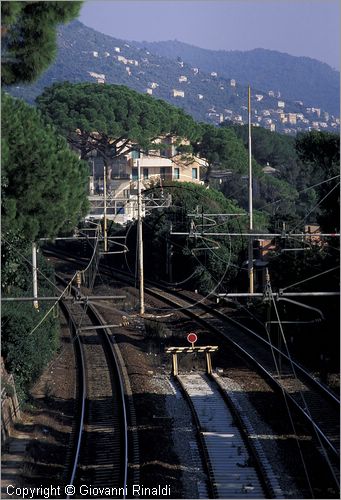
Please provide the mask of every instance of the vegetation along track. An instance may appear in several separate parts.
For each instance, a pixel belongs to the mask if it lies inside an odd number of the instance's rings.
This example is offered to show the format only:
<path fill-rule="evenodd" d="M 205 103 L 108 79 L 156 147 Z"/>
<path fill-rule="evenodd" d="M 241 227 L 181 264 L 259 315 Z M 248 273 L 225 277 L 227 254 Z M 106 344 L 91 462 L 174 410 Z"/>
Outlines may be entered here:
<path fill-rule="evenodd" d="M 68 484 L 75 486 L 75 496 L 88 497 L 93 497 L 93 488 L 111 488 L 112 493 L 111 498 L 125 498 L 126 494 L 128 457 L 127 428 L 127 418 L 125 404 L 123 384 L 121 373 L 112 345 L 110 333 L 102 326 L 103 322 L 99 314 L 93 306 L 79 303 L 75 302 L 67 306 L 62 302 L 62 310 L 72 324 L 72 333 L 78 361 L 78 405 L 77 413 L 79 417 L 73 433 L 71 446 L 72 451 L 69 458 L 69 475 Z"/>
<path fill-rule="evenodd" d="M 316 439 L 318 448 L 325 459 L 333 469 L 336 483 L 338 483 L 339 443 L 339 400 L 331 391 L 309 374 L 306 370 L 253 331 L 223 313 L 204 303 L 194 298 L 174 290 L 165 290 L 154 284 L 145 287 L 145 293 L 162 300 L 170 305 L 172 309 L 179 309 L 197 321 L 206 329 L 225 339 L 235 351 L 254 365 L 273 387 L 283 395 L 289 405 L 297 411 L 312 430 L 312 436 Z M 129 283 L 133 281 L 122 273 L 115 270 L 115 278 Z M 109 272 L 109 268 L 102 266 L 101 273 Z"/>

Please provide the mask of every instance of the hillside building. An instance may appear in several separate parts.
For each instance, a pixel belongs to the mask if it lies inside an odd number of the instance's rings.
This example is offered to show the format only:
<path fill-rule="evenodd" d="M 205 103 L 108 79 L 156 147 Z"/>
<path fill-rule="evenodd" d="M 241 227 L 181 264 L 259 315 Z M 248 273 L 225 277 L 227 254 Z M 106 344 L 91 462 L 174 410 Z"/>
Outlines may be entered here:
<path fill-rule="evenodd" d="M 180 90 L 174 89 L 172 89 L 171 94 L 172 97 L 179 97 L 184 98 L 185 94 L 185 92 Z"/>
<path fill-rule="evenodd" d="M 165 181 L 190 182 L 197 184 L 203 184 L 200 180 L 200 169 L 207 164 L 202 160 L 192 155 L 186 155 L 185 160 L 183 154 L 178 154 L 175 143 L 175 138 L 168 139 L 156 139 L 155 144 L 163 143 L 163 149 L 156 148 L 145 152 L 132 149 L 132 145 L 126 146 L 126 152 L 111 161 L 107 167 L 106 183 L 107 187 L 107 218 L 122 224 L 137 217 L 137 192 L 138 166 L 140 166 L 142 190 L 157 186 L 162 186 Z M 87 218 L 92 219 L 102 219 L 104 212 L 104 181 L 103 177 L 104 169 L 104 163 L 102 157 L 94 154 L 89 160 L 89 195 L 90 209 Z M 181 143 L 187 144 L 188 140 Z"/>
<path fill-rule="evenodd" d="M 288 116 L 288 123 L 294 125 L 296 125 L 297 121 L 297 117 L 296 113 L 288 113 L 287 118 Z"/>
<path fill-rule="evenodd" d="M 97 83 L 105 83 L 105 74 L 98 74 L 94 72 L 88 72 L 90 76 L 96 79 Z"/>
<path fill-rule="evenodd" d="M 269 162 L 267 162 L 266 166 L 262 168 L 262 172 L 265 174 L 269 175 L 273 175 L 277 173 L 278 170 L 274 168 L 269 165 Z"/>
<path fill-rule="evenodd" d="M 189 81 L 188 80 L 187 76 L 183 75 L 181 75 L 178 80 L 180 83 L 185 82 Z"/>
<path fill-rule="evenodd" d="M 121 56 L 117 56 L 117 60 L 120 62 L 124 63 L 122 64 L 127 64 L 128 62 L 128 61 L 125 57 L 120 55 Z"/>

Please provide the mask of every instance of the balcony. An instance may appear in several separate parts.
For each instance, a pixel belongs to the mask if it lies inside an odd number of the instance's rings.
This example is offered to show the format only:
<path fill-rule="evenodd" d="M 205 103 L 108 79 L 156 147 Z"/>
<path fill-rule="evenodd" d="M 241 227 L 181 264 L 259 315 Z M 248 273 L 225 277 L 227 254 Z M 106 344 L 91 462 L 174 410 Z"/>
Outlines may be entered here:
<path fill-rule="evenodd" d="M 153 168 L 168 167 L 172 167 L 172 162 L 170 159 L 159 157 L 142 157 L 144 158 L 136 159 L 132 159 L 132 167 L 137 169 L 138 165 L 138 160 L 140 163 L 140 167 L 143 168 Z"/>

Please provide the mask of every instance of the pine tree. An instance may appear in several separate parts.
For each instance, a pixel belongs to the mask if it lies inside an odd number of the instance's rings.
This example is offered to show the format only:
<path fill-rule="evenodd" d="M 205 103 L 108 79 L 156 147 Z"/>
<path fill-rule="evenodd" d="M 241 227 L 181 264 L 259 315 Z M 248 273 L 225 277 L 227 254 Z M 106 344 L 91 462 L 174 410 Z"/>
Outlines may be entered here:
<path fill-rule="evenodd" d="M 32 242 L 39 237 L 53 237 L 63 228 L 67 226 L 71 228 L 75 225 L 80 215 L 84 213 L 86 208 L 86 198 L 87 166 L 71 151 L 64 138 L 58 136 L 52 126 L 45 126 L 38 111 L 21 101 L 4 94 L 2 98 L 2 228 L 4 236 L 8 232 L 18 232 Z"/>
<path fill-rule="evenodd" d="M 9 85 L 19 82 L 30 82 L 35 80 L 49 65 L 56 56 L 56 29 L 58 24 L 67 22 L 78 15 L 82 2 L 74 1 L 2 1 L 1 6 L 1 24 L 2 60 L 1 68 L 2 72 L 2 83 Z"/>

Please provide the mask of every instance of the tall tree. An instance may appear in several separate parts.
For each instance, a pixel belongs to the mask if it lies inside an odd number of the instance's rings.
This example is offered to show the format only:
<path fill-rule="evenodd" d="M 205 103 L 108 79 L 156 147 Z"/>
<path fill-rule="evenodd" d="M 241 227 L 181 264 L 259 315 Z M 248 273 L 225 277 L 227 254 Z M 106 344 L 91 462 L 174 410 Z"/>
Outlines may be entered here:
<path fill-rule="evenodd" d="M 179 142 L 184 137 L 194 141 L 199 133 L 199 128 L 191 117 L 187 115 L 180 109 L 146 95 L 140 94 L 124 86 L 91 84 L 73 84 L 66 82 L 60 84 L 56 84 L 49 88 L 37 99 L 38 107 L 47 118 L 54 123 L 58 130 L 67 140 L 71 145 L 79 150 L 84 160 L 90 152 L 95 150 L 101 155 L 106 163 L 132 149 L 140 149 L 144 150 L 153 149 L 157 147 L 153 142 L 156 138 L 170 136 L 177 137 Z M 158 144 L 161 149 L 163 144 Z"/>
<path fill-rule="evenodd" d="M 10 85 L 19 82 L 30 82 L 34 80 L 45 70 L 55 57 L 56 53 L 56 29 L 58 24 L 68 22 L 78 15 L 82 2 L 76 1 L 1 1 L 1 10 L 2 74 L 2 83 Z"/>
<path fill-rule="evenodd" d="M 206 125 L 202 124 L 202 135 L 200 141 L 194 144 L 194 151 L 201 157 L 206 159 L 208 163 L 208 167 L 207 178 L 208 178 L 213 167 L 215 166 L 220 170 L 231 170 L 238 173 L 245 173 L 247 170 L 248 160 L 247 153 L 242 143 L 237 137 L 233 129 L 231 128 L 218 128 L 211 125 Z"/>
<path fill-rule="evenodd" d="M 314 131 L 312 132 L 298 135 L 296 142 L 296 147 L 298 154 L 304 163 L 312 171 L 312 177 L 316 183 L 321 183 L 317 188 L 318 198 L 319 200 L 316 205 L 318 209 L 313 213 L 317 214 L 317 220 L 325 231 L 337 232 L 340 227 L 340 190 L 339 186 L 340 180 L 340 139 L 338 135 L 331 133 Z"/>
<path fill-rule="evenodd" d="M 86 205 L 87 166 L 70 150 L 64 138 L 58 136 L 52 126 L 45 126 L 38 111 L 21 101 L 4 94 L 2 98 L 2 222 L 3 234 L 17 232 L 31 241 L 38 237 L 46 236 L 53 237 L 65 226 L 73 227 L 81 214 L 85 213 Z"/>

